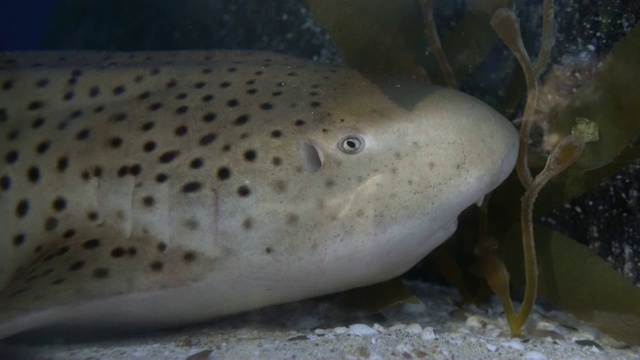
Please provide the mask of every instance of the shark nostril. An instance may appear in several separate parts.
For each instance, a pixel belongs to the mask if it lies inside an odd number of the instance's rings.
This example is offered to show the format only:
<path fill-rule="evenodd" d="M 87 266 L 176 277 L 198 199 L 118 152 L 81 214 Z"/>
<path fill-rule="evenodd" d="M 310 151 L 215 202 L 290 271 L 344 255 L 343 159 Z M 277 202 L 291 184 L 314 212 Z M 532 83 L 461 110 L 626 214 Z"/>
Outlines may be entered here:
<path fill-rule="evenodd" d="M 302 141 L 300 145 L 303 158 L 304 169 L 308 172 L 313 173 L 319 170 L 322 166 L 322 160 L 320 154 L 318 150 L 312 143 L 306 141 Z"/>

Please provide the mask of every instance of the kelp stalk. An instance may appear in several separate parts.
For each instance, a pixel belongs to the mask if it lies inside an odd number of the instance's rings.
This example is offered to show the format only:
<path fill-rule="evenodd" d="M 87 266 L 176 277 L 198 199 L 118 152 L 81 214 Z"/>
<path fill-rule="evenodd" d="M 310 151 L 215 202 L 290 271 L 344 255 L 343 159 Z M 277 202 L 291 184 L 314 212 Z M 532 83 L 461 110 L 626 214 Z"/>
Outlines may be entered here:
<path fill-rule="evenodd" d="M 513 336 L 521 336 L 521 329 L 533 307 L 537 293 L 538 270 L 536 258 L 532 216 L 534 203 L 540 191 L 549 180 L 575 162 L 584 151 L 584 141 L 579 136 L 568 136 L 559 143 L 551 154 L 543 171 L 534 178 L 529 170 L 527 157 L 529 137 L 532 124 L 532 116 L 536 108 L 538 97 L 538 79 L 548 63 L 554 40 L 553 32 L 554 14 L 552 0 L 543 0 L 543 22 L 541 50 L 534 67 L 523 43 L 518 19 L 513 12 L 505 8 L 496 9 L 490 23 L 498 35 L 510 50 L 522 68 L 527 86 L 527 99 L 520 129 L 519 150 L 516 171 L 525 191 L 521 204 L 521 224 L 526 286 L 524 297 L 519 312 L 515 312 L 508 290 L 508 271 L 498 256 L 494 253 L 487 254 L 483 262 L 483 270 L 491 288 L 497 295 L 502 303 Z"/>
<path fill-rule="evenodd" d="M 423 18 L 425 25 L 425 34 L 445 80 L 446 86 L 453 89 L 457 89 L 457 85 L 452 67 L 448 61 L 441 44 L 433 15 L 433 0 L 421 0 Z"/>
<path fill-rule="evenodd" d="M 519 178 L 525 189 L 531 188 L 533 182 L 533 178 L 529 169 L 527 157 L 529 136 L 532 124 L 532 116 L 536 108 L 538 92 L 538 81 L 529 57 L 523 43 L 518 20 L 515 14 L 511 11 L 505 8 L 495 10 L 490 23 L 498 35 L 513 54 L 522 68 L 527 86 L 527 98 L 524 113 L 521 124 L 520 131 L 519 151 L 516 169 Z"/>

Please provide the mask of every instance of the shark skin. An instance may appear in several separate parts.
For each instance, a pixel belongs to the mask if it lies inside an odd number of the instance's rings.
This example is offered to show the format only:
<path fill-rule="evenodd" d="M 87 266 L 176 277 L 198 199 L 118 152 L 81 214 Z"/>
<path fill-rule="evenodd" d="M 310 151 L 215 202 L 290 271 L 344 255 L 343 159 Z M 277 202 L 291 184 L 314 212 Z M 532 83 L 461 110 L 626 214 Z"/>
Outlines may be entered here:
<path fill-rule="evenodd" d="M 459 213 L 499 185 L 513 169 L 517 152 L 517 132 L 506 119 L 480 100 L 453 90 L 401 80 L 376 81 L 355 71 L 267 52 L 232 51 L 132 53 L 44 52 L 0 54 L 0 333 L 0 338 L 40 328 L 137 330 L 172 327 L 211 320 L 221 316 L 373 284 L 402 274 L 455 232 Z"/>

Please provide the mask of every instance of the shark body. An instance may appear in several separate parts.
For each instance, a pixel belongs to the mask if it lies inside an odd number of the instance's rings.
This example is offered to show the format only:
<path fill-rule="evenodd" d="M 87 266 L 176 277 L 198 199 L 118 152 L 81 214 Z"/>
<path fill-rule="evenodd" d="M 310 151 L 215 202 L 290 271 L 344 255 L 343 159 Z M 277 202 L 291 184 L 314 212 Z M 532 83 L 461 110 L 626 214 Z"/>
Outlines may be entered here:
<path fill-rule="evenodd" d="M 374 82 L 358 72 L 271 53 L 234 51 L 135 53 L 34 53 L 0 54 L 0 338 L 43 327 L 138 329 L 182 325 L 265 306 L 321 295 L 383 281 L 403 273 L 453 233 L 460 212 L 500 184 L 513 168 L 517 151 L 517 133 L 509 122 L 484 103 L 456 91 L 411 82 Z"/>

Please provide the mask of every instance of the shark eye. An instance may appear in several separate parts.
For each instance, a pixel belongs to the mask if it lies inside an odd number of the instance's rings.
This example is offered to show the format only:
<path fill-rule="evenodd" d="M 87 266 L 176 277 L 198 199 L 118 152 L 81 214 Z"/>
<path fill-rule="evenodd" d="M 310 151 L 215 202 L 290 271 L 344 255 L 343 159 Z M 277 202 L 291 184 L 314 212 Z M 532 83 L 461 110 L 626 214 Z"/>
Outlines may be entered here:
<path fill-rule="evenodd" d="M 364 139 L 360 136 L 356 135 L 347 135 L 341 139 L 338 143 L 338 148 L 343 152 L 347 154 L 356 154 L 362 151 L 365 147 L 365 143 Z"/>

